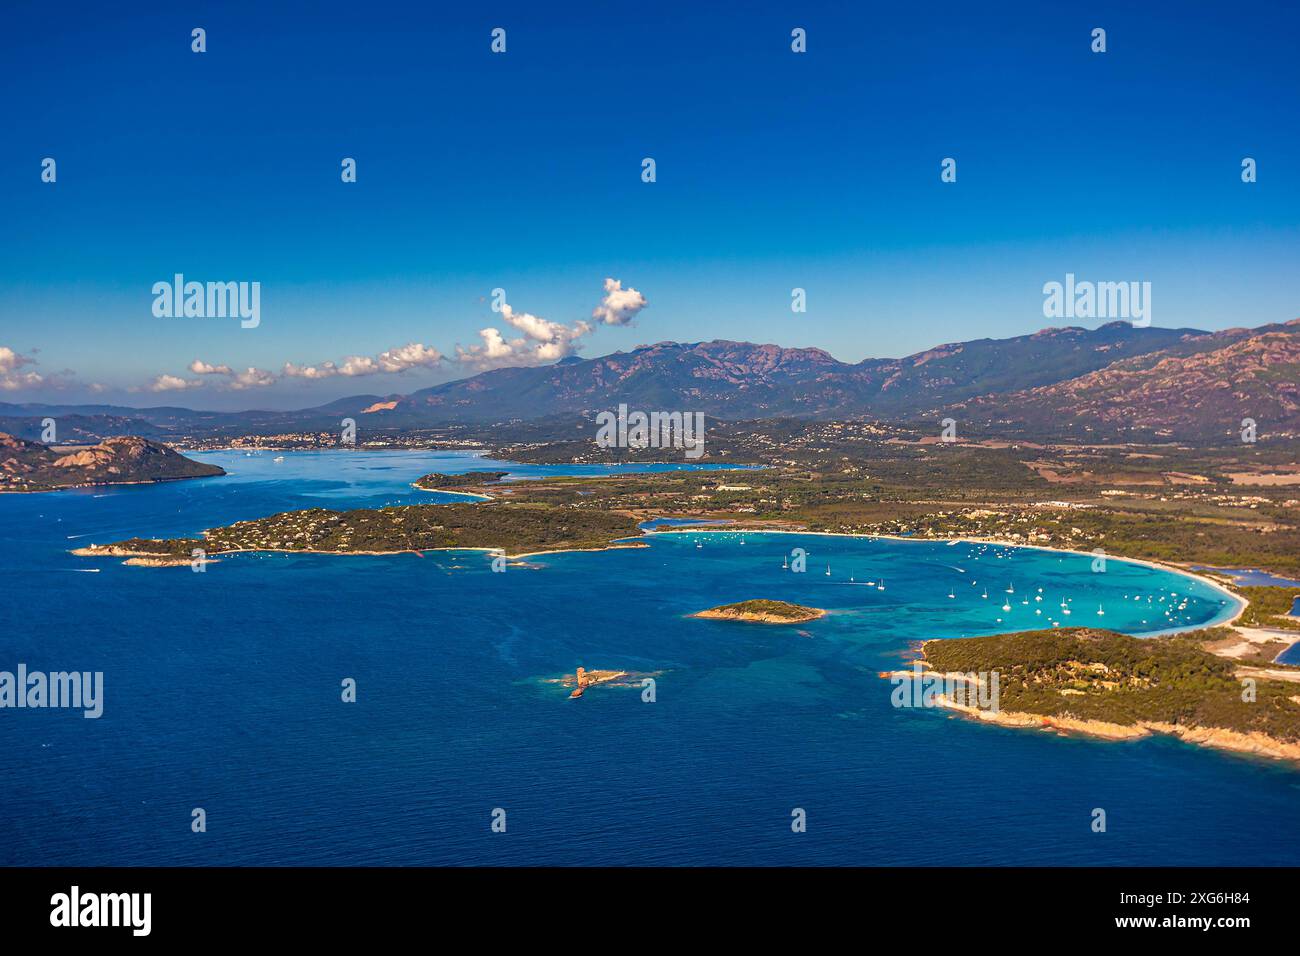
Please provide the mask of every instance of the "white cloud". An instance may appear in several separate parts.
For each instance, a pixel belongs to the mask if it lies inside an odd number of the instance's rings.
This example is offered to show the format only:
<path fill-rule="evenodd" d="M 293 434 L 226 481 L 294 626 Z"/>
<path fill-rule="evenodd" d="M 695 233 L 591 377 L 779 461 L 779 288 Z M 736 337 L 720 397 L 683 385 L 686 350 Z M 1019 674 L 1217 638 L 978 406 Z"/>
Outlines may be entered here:
<path fill-rule="evenodd" d="M 25 365 L 36 364 L 35 360 L 18 353 L 8 347 L 0 346 L 0 373 L 9 373 Z"/>
<path fill-rule="evenodd" d="M 382 371 L 386 373 L 397 373 L 412 368 L 422 367 L 431 368 L 437 367 L 443 360 L 442 354 L 434 348 L 413 342 L 399 348 L 387 350 L 378 355 L 377 360 Z"/>
<path fill-rule="evenodd" d="M 339 363 L 328 361 L 309 366 L 284 363 L 283 376 L 310 380 L 341 376 L 357 377 L 377 374 L 396 374 L 418 367 L 435 368 L 445 359 L 438 350 L 420 343 L 413 342 L 400 347 L 383 351 L 375 357 L 353 355 L 345 358 Z"/>
<path fill-rule="evenodd" d="M 476 371 L 512 366 L 534 366 L 546 364 L 572 355 L 579 351 L 582 340 L 594 331 L 593 324 L 580 320 L 570 326 L 544 319 L 532 314 L 515 312 L 508 304 L 502 304 L 501 311 L 503 321 L 523 334 L 521 338 L 506 339 L 502 332 L 494 328 L 484 328 L 479 333 L 482 344 L 457 348 L 456 357 L 461 364 Z M 649 303 L 637 289 L 624 288 L 619 279 L 607 278 L 603 281 L 605 293 L 599 306 L 592 311 L 592 318 L 600 325 L 621 326 L 629 323 Z"/>
<path fill-rule="evenodd" d="M 146 387 L 151 392 L 180 391 L 200 387 L 204 384 L 201 379 L 187 380 L 177 376 L 166 374 L 160 374 Z"/>
<path fill-rule="evenodd" d="M 460 363 L 478 371 L 510 366 L 537 366 L 564 358 L 576 352 L 581 339 L 592 332 L 591 324 L 580 320 L 570 327 L 527 313 L 516 313 L 507 303 L 501 307 L 502 318 L 506 323 L 524 333 L 524 337 L 507 340 L 495 327 L 480 330 L 481 345 L 457 348 L 457 359 Z"/>
<path fill-rule="evenodd" d="M 33 371 L 22 372 L 18 371 L 25 366 L 37 364 L 35 360 L 19 353 L 8 347 L 0 346 L 0 390 L 13 391 L 24 388 L 35 388 L 46 384 L 46 380 L 40 373 Z"/>
<path fill-rule="evenodd" d="M 276 384 L 277 378 L 273 372 L 250 367 L 244 371 L 233 376 L 228 385 L 231 390 L 241 390 L 253 388 L 267 387 Z"/>
<path fill-rule="evenodd" d="M 213 365 L 196 358 L 189 364 L 189 372 L 200 375 L 217 375 L 230 376 L 235 374 L 229 365 Z"/>
<path fill-rule="evenodd" d="M 302 366 L 287 362 L 283 366 L 282 373 L 285 377 L 296 378 L 302 378 L 312 380 L 331 377 L 338 374 L 338 369 L 334 362 L 324 362 L 314 366 Z"/>
<path fill-rule="evenodd" d="M 605 294 L 600 305 L 593 310 L 592 317 L 605 325 L 620 326 L 628 324 L 648 303 L 642 293 L 630 287 L 624 290 L 620 280 L 607 277 L 604 281 Z"/>

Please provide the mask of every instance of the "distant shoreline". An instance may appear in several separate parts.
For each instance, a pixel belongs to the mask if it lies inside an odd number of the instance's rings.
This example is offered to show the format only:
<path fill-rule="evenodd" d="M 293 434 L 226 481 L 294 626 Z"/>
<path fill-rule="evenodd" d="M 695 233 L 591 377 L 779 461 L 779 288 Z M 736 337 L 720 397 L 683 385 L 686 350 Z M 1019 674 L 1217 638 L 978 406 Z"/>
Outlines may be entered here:
<path fill-rule="evenodd" d="M 363 550 L 343 551 L 312 549 L 237 548 L 211 552 L 206 555 L 206 560 L 210 563 L 223 556 L 238 554 L 330 555 L 343 557 L 356 556 L 371 557 L 382 556 L 417 555 L 445 552 L 481 552 L 491 554 L 501 554 L 508 560 L 564 553 L 581 553 L 649 547 L 634 537 L 619 540 L 625 542 L 597 548 L 559 548 L 552 550 L 510 554 L 501 548 L 464 546 L 383 551 Z M 69 553 L 80 557 L 107 558 L 158 559 L 159 564 L 147 566 L 178 566 L 191 564 L 192 557 L 178 555 L 174 557 L 153 552 L 123 549 L 94 551 L 93 547 L 113 547 L 92 545 L 73 549 Z M 174 560 L 174 564 L 160 563 Z"/>
<path fill-rule="evenodd" d="M 198 480 L 206 478 L 216 478 L 225 477 L 229 474 L 224 472 L 217 475 L 194 475 L 123 481 L 97 482 L 87 482 L 47 488 L 17 489 L 10 488 L 0 489 L 0 494 L 40 494 L 85 489 L 157 484 L 169 482 Z"/>

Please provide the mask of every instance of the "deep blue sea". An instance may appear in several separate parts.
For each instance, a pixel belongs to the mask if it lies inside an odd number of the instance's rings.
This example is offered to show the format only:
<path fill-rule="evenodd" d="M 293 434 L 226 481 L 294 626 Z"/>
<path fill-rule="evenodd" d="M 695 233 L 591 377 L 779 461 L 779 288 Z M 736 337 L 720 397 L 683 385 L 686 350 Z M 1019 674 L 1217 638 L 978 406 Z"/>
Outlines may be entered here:
<path fill-rule="evenodd" d="M 1104 573 L 1092 573 L 1090 556 L 966 544 L 684 529 L 651 535 L 645 548 L 543 556 L 494 574 L 483 552 L 444 552 L 420 556 L 234 555 L 204 571 L 123 567 L 119 560 L 75 558 L 69 548 L 136 535 L 169 536 L 282 510 L 439 500 L 408 485 L 423 472 L 493 468 L 497 463 L 462 453 L 338 452 L 196 453 L 229 469 L 227 478 L 0 498 L 0 669 L 104 671 L 104 716 L 90 721 L 75 710 L 0 709 L 0 864 L 1295 864 L 1300 861 L 1300 773 L 1269 762 L 1212 752 L 1165 738 L 1115 744 L 978 724 L 933 710 L 894 708 L 880 671 L 900 665 L 912 641 L 1042 626 L 1094 623 L 1139 634 L 1215 620 L 1232 611 L 1220 592 L 1180 575 L 1110 559 Z M 782 598 L 831 610 L 826 619 L 790 628 L 688 618 L 716 604 L 756 597 Z M 578 701 L 552 680 L 578 666 L 657 673 L 654 703 L 634 687 L 593 687 Z M 517 474 L 608 472 L 603 468 L 505 466 Z M 793 548 L 808 551 L 806 574 L 782 569 Z M 1107 833 L 1091 832 L 1092 809 L 1106 809 Z M 791 832 L 792 809 L 807 811 L 807 833 Z M 191 810 L 206 810 L 207 833 L 191 832 Z M 342 679 L 357 681 L 357 702 L 341 701 Z M 493 809 L 506 810 L 506 833 L 491 832 Z"/>

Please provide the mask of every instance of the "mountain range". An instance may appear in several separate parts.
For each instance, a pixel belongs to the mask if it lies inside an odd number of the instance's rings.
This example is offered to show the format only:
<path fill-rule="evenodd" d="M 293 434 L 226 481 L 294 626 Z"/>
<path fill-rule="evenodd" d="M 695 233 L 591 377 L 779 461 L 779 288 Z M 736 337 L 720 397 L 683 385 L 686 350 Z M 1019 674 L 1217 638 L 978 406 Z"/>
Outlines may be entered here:
<path fill-rule="evenodd" d="M 354 418 L 362 430 L 382 431 L 449 425 L 588 418 L 625 402 L 631 410 L 700 411 L 710 418 L 736 421 L 786 417 L 814 420 L 874 419 L 899 422 L 935 422 L 947 416 L 992 431 L 1064 437 L 1134 437 L 1216 441 L 1238 432 L 1244 418 L 1254 419 L 1262 433 L 1300 434 L 1300 319 L 1287 323 L 1214 332 L 1147 327 L 1117 321 L 1092 329 L 1065 326 L 1007 339 L 979 339 L 942 345 L 904 358 L 842 363 L 821 349 L 726 341 L 687 343 L 663 342 L 591 359 L 572 357 L 550 366 L 502 368 L 406 394 L 355 396 L 299 411 L 206 412 L 174 407 L 132 409 L 119 406 L 0 405 L 0 429 L 34 438 L 41 415 L 57 418 L 61 441 L 94 440 L 109 435 L 182 436 L 338 430 L 342 417 Z"/>

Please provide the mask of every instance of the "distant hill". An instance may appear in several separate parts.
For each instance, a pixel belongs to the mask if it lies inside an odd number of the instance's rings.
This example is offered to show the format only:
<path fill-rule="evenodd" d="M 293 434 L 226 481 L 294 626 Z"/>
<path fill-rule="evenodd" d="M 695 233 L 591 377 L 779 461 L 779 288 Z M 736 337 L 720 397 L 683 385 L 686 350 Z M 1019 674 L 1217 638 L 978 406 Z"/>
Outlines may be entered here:
<path fill-rule="evenodd" d="M 1005 340 L 984 339 L 943 345 L 902 359 L 869 359 L 856 364 L 843 363 L 817 348 L 793 349 L 739 342 L 661 343 L 589 360 L 577 359 L 545 367 L 500 369 L 393 398 L 360 413 L 372 424 L 487 422 L 585 414 L 627 403 L 630 408 L 701 411 L 708 416 L 731 420 L 779 417 L 827 419 L 865 417 L 914 419 L 969 397 L 1054 383 L 1103 368 L 1119 359 L 1147 354 L 1205 334 L 1191 329 L 1137 328 L 1119 321 L 1091 331 L 1079 328 L 1052 329 Z"/>
<path fill-rule="evenodd" d="M 1080 438 L 1095 435 L 1108 437 L 1161 438 L 1206 442 L 1239 442 L 1243 419 L 1254 420 L 1259 434 L 1300 436 L 1300 324 L 1300 320 L 1252 329 L 1232 329 L 1183 341 L 1170 348 L 1117 362 L 1095 371 L 1046 386 L 1008 393 L 984 396 L 958 407 L 961 416 L 1002 430 L 1015 429 Z"/>
<path fill-rule="evenodd" d="M 901 359 L 868 359 L 855 364 L 840 362 L 823 350 L 729 341 L 686 343 L 665 342 L 591 359 L 572 357 L 546 367 L 497 369 L 407 394 L 353 396 L 301 411 L 203 412 L 171 407 L 133 409 L 116 406 L 0 405 L 0 426 L 32 438 L 36 416 L 49 415 L 59 420 L 61 440 L 90 439 L 129 432 L 158 439 L 337 430 L 346 416 L 371 433 L 443 426 L 567 421 L 575 425 L 622 403 L 641 411 L 697 411 L 714 420 L 793 418 L 808 420 L 867 419 L 898 423 L 932 423 L 949 416 L 986 433 L 1039 437 L 1231 440 L 1248 416 L 1271 434 L 1300 434 L 1296 387 L 1297 322 L 1213 333 L 1190 329 L 1140 328 L 1118 321 L 1095 328 L 1050 328 L 1025 336 L 948 343 Z"/>
<path fill-rule="evenodd" d="M 78 486 L 146 482 L 219 475 L 226 474 L 220 467 L 193 461 L 158 443 L 137 437 L 115 437 L 93 446 L 67 448 L 43 445 L 0 432 L 0 492 L 39 491 Z"/>
<path fill-rule="evenodd" d="M 0 430 L 30 439 L 37 439 L 42 431 L 40 423 L 46 416 L 57 420 L 59 441 L 77 442 L 121 435 L 135 435 L 165 440 L 179 436 L 262 434 L 308 430 L 338 430 L 341 418 L 381 400 L 380 396 L 351 397 L 315 408 L 289 411 L 259 410 L 220 412 L 165 406 L 138 408 L 110 405 L 60 405 L 36 403 L 16 404 L 0 402 Z"/>

